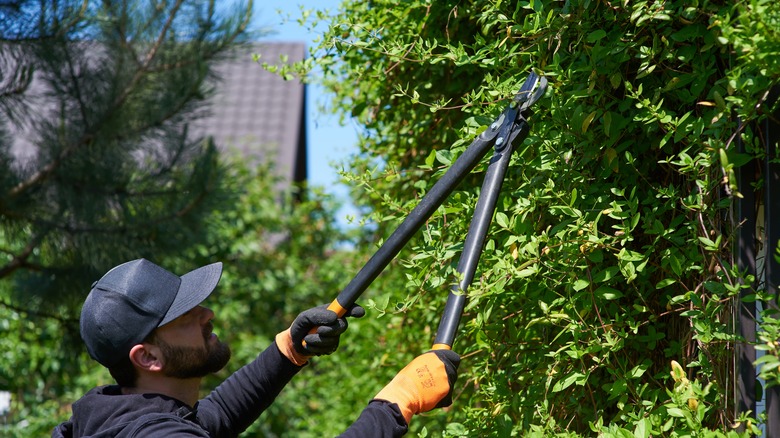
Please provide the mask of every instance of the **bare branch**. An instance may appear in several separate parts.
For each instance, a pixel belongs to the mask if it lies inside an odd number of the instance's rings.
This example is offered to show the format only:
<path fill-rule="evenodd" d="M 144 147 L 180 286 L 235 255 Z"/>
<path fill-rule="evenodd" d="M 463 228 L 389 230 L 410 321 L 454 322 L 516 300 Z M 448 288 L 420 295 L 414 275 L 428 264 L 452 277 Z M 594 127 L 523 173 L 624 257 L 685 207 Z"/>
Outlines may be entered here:
<path fill-rule="evenodd" d="M 52 313 L 37 311 L 13 305 L 14 304 L 9 303 L 4 300 L 0 300 L 0 306 L 15 312 L 40 317 L 56 320 L 68 324 L 76 324 L 79 320 L 75 318 L 70 318 L 64 317 L 60 314 L 56 313 Z"/>
<path fill-rule="evenodd" d="M 33 237 L 30 241 L 20 253 L 13 256 L 12 260 L 4 266 L 0 267 L 0 278 L 3 278 L 9 275 L 18 269 L 27 265 L 27 260 L 32 253 L 38 246 L 47 232 L 44 232 Z"/>

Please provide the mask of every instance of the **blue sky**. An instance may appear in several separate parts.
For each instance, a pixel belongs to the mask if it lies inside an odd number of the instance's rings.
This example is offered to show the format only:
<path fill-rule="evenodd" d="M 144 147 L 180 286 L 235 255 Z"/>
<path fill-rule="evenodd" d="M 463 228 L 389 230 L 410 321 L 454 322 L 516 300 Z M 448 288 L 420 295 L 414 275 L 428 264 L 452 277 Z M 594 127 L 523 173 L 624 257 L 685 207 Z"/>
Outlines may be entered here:
<path fill-rule="evenodd" d="M 355 126 L 340 126 L 338 119 L 331 115 L 318 112 L 318 102 L 324 102 L 326 95 L 323 90 L 315 85 L 307 85 L 307 141 L 308 147 L 307 170 L 310 184 L 321 186 L 329 193 L 337 197 L 344 206 L 337 214 L 337 220 L 343 226 L 348 226 L 347 215 L 356 216 L 355 208 L 348 202 L 348 188 L 339 181 L 338 166 L 348 154 L 356 149 L 357 136 Z M 324 31 L 324 24 L 313 32 L 294 21 L 301 16 L 299 8 L 337 10 L 340 0 L 256 0 L 254 8 L 254 26 L 270 30 L 274 33 L 265 36 L 260 40 L 283 41 L 300 41 L 306 43 L 307 47 L 315 46 L 313 41 Z"/>

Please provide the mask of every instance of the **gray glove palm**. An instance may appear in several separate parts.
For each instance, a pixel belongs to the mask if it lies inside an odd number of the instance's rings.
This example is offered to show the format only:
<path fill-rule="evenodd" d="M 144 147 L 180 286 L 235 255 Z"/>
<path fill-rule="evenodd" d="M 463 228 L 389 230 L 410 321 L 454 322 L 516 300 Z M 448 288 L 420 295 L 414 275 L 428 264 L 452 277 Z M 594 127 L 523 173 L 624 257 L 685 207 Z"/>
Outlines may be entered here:
<path fill-rule="evenodd" d="M 340 317 L 324 305 L 304 311 L 297 316 L 290 327 L 276 336 L 276 343 L 281 353 L 295 364 L 301 366 L 306 363 L 311 356 L 327 355 L 332 353 L 338 348 L 340 335 L 345 332 L 348 326 L 347 317 L 359 318 L 365 315 L 365 310 L 360 306 L 355 304 L 349 307 L 345 314 Z"/>
<path fill-rule="evenodd" d="M 365 315 L 365 310 L 360 306 L 356 304 L 349 308 L 343 317 L 338 317 L 336 313 L 328 309 L 325 305 L 306 310 L 297 316 L 290 328 L 293 345 L 297 353 L 309 356 L 316 356 L 332 354 L 338 348 L 340 336 L 348 327 L 347 317 L 358 318 Z"/>

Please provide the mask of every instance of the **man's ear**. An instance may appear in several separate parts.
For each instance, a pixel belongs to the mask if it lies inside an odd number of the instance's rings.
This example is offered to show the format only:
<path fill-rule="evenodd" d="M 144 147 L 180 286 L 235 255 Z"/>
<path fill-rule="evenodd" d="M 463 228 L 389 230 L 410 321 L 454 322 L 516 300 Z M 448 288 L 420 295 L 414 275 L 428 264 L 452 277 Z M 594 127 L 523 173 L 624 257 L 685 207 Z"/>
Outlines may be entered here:
<path fill-rule="evenodd" d="M 145 371 L 153 372 L 157 372 L 161 370 L 163 364 L 159 347 L 146 343 L 138 344 L 132 347 L 129 354 L 130 361 L 138 368 Z"/>

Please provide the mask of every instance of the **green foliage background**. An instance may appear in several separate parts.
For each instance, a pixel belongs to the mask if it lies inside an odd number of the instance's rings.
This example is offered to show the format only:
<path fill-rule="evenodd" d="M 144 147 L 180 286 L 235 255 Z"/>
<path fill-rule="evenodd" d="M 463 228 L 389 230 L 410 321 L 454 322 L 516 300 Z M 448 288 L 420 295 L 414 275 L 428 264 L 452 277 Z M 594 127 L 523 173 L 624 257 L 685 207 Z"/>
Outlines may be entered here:
<path fill-rule="evenodd" d="M 335 228 L 333 214 L 337 207 L 334 200 L 315 189 L 298 188 L 293 191 L 279 192 L 279 180 L 271 165 L 248 170 L 243 162 L 222 162 L 225 209 L 212 211 L 202 226 L 203 233 L 196 244 L 176 255 L 155 258 L 156 262 L 175 272 L 184 273 L 197 266 L 217 260 L 224 262 L 223 275 L 218 289 L 205 304 L 216 312 L 215 330 L 233 349 L 233 357 L 227 369 L 203 382 L 204 396 L 232 372 L 252 359 L 272 342 L 275 334 L 287 328 L 298 312 L 329 301 L 342 280 L 358 261 L 350 251 L 336 249 L 348 236 Z M 78 335 L 78 320 L 55 317 L 50 314 L 3 306 L 0 310 L 0 319 L 4 335 L 0 340 L 3 353 L 0 384 L 12 392 L 11 412 L 0 418 L 0 436 L 47 436 L 55 424 L 70 418 L 70 404 L 94 386 L 114 383 L 107 370 L 89 358 Z M 304 418 L 310 391 L 303 380 L 299 385 L 302 392 L 279 400 L 245 436 L 289 436 L 290 424 Z M 300 375 L 302 380 L 317 373 L 319 365 L 315 363 Z M 353 400 L 352 413 L 358 413 L 365 400 Z M 13 283 L 3 282 L 0 287 L 10 287 Z M 350 347 L 340 349 L 348 356 Z M 328 399 L 322 396 L 311 401 Z"/>

